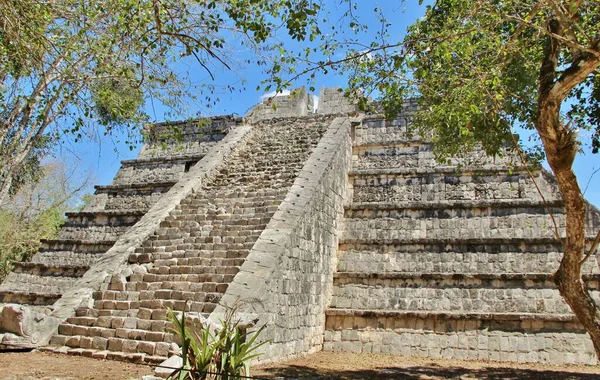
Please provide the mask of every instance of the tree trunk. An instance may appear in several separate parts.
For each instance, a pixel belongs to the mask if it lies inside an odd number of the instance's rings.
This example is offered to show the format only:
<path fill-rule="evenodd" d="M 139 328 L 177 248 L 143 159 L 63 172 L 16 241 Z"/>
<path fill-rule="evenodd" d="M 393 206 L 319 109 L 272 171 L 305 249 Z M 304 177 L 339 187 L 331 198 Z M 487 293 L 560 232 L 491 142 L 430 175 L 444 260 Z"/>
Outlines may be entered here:
<path fill-rule="evenodd" d="M 6 177 L 0 177 L 0 208 L 8 199 L 10 188 L 12 181 L 12 177 L 8 176 Z"/>
<path fill-rule="evenodd" d="M 591 337 L 597 356 L 600 360 L 600 312 L 595 302 L 592 298 L 582 278 L 581 272 L 582 260 L 585 254 L 585 222 L 586 218 L 585 211 L 585 203 L 573 171 L 569 168 L 555 173 L 565 205 L 566 221 L 566 239 L 564 245 L 564 256 L 555 275 L 555 281 L 561 294 L 580 322 L 585 328 Z"/>
<path fill-rule="evenodd" d="M 578 150 L 574 134 L 565 126 L 561 123 L 559 113 L 559 103 L 551 99 L 542 97 L 540 104 L 540 111 L 536 127 L 541 137 L 549 164 L 556 177 L 560 191 L 563 197 L 566 219 L 565 231 L 566 235 L 563 240 L 564 254 L 559 267 L 555 275 L 555 281 L 560 293 L 580 322 L 590 335 L 598 359 L 600 360 L 600 311 L 588 290 L 581 273 L 582 261 L 585 256 L 586 230 L 586 204 L 571 165 Z"/>

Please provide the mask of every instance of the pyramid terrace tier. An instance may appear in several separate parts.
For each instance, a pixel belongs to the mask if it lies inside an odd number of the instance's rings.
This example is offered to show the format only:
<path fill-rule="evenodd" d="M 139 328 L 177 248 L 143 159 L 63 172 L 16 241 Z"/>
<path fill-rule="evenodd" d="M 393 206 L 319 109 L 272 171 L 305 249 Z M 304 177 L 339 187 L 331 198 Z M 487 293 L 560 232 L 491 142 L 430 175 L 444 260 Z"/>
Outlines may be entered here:
<path fill-rule="evenodd" d="M 67 220 L 61 227 L 58 234 L 58 239 L 87 240 L 116 240 L 132 226 L 143 216 L 143 212 L 139 211 L 129 211 L 103 212 L 79 212 L 67 214 Z"/>
<path fill-rule="evenodd" d="M 59 299 L 61 298 L 61 294 L 54 292 L 21 291 L 7 290 L 0 290 L 0 304 L 10 304 L 8 303 L 35 306 L 49 306 L 55 303 Z"/>
<path fill-rule="evenodd" d="M 165 182 L 154 184 L 140 184 L 120 185 L 96 186 L 96 193 L 95 197 L 102 197 L 101 203 L 103 211 L 139 210 L 146 212 L 176 183 L 173 182 Z"/>
<path fill-rule="evenodd" d="M 176 181 L 161 181 L 163 182 L 149 183 L 131 183 L 127 184 L 95 185 L 96 193 L 106 193 L 108 194 L 126 192 L 138 192 L 143 193 L 148 192 L 152 192 L 155 190 L 168 191 L 174 184 L 175 186 Z"/>
<path fill-rule="evenodd" d="M 74 285 L 77 279 L 81 277 L 87 270 L 89 266 L 67 265 L 51 265 L 29 262 L 31 263 L 16 263 L 14 271 L 10 273 L 0 286 L 0 290 L 3 295 L 1 302 L 10 302 L 34 305 L 49 305 L 55 302 L 60 296 L 64 292 Z"/>
<path fill-rule="evenodd" d="M 460 238 L 464 239 L 521 238 L 532 238 L 541 237 L 548 238 L 555 237 L 555 227 L 562 236 L 564 234 L 565 220 L 564 214 L 549 215 L 542 209 L 535 213 L 528 209 L 515 213 L 486 213 L 456 212 L 454 217 L 449 211 L 440 211 L 439 215 L 431 215 L 426 212 L 407 212 L 408 216 L 404 216 L 400 213 L 389 213 L 390 217 L 372 218 L 346 218 L 345 223 L 345 229 L 342 235 L 342 241 L 350 241 L 395 239 L 445 239 L 452 240 Z M 587 233 L 592 236 L 593 228 Z"/>
<path fill-rule="evenodd" d="M 436 359 L 440 358 L 524 362 L 596 364 L 596 360 L 592 344 L 585 331 L 572 314 L 516 313 L 461 313 L 377 310 L 329 309 L 326 313 L 326 329 L 324 339 L 324 350 L 337 352 L 380 353 Z"/>
<path fill-rule="evenodd" d="M 409 140 L 383 144 L 362 144 L 353 146 L 353 162 L 352 166 L 354 170 L 371 170 L 393 168 L 418 168 L 422 169 L 429 168 L 455 168 L 460 166 L 462 170 L 477 169 L 492 169 L 501 170 L 510 167 L 516 170 L 521 169 L 522 164 L 517 157 L 508 150 L 501 156 L 493 157 L 486 155 L 483 150 L 477 150 L 462 158 L 452 158 L 441 160 L 436 159 L 432 145 L 424 141 L 418 140 Z"/>
<path fill-rule="evenodd" d="M 56 251 L 67 251 L 82 252 L 94 254 L 99 253 L 104 253 L 114 245 L 115 240 L 88 240 L 66 239 L 42 239 L 41 242 L 40 252 L 49 253 Z"/>
<path fill-rule="evenodd" d="M 32 260 L 35 262 L 44 263 L 50 266 L 65 265 L 90 266 L 104 254 L 108 250 L 86 251 L 58 250 L 51 251 L 41 251 L 36 254 Z"/>
<path fill-rule="evenodd" d="M 453 239 L 421 239 L 341 242 L 339 249 L 337 270 L 342 272 L 385 273 L 395 272 L 430 273 L 555 273 L 563 256 L 563 247 L 555 238 L 507 239 L 461 239 L 457 236 Z M 596 264 L 588 259 L 582 268 L 583 274 L 600 273 Z M 591 243 L 591 238 L 587 245 L 589 250 Z"/>
<path fill-rule="evenodd" d="M 148 183 L 161 183 L 176 182 L 182 178 L 184 174 L 190 170 L 204 155 L 188 155 L 179 157 L 153 157 L 131 160 L 122 161 L 120 169 L 111 183 L 113 185 L 124 185 Z"/>
<path fill-rule="evenodd" d="M 414 273 L 373 273 L 339 272 L 334 275 L 334 288 L 330 308 L 351 309 L 370 309 L 416 311 L 462 312 L 488 312 L 492 313 L 509 312 L 532 313 L 570 313 L 570 308 L 562 299 L 554 283 L 553 276 L 549 274 L 484 274 Z M 598 275 L 584 277 L 587 286 L 597 303 L 600 299 Z"/>
<path fill-rule="evenodd" d="M 547 181 L 546 176 L 542 171 L 535 174 L 536 185 L 531 179 L 529 173 L 521 172 L 488 170 L 472 171 L 458 171 L 454 168 L 444 168 L 420 169 L 389 169 L 367 170 L 353 170 L 350 174 L 350 180 L 353 190 L 353 202 L 380 202 L 384 203 L 397 202 L 414 202 L 469 201 L 509 199 L 526 199 L 541 200 L 540 191 L 546 200 L 551 201 L 561 198 L 557 188 Z"/>

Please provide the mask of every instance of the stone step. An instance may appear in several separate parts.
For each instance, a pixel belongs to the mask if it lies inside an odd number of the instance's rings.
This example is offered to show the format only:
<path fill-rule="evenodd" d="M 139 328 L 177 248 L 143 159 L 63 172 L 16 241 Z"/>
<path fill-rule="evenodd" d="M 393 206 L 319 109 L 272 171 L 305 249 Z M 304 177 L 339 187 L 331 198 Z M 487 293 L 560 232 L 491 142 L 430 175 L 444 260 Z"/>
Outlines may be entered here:
<path fill-rule="evenodd" d="M 185 249 L 177 250 L 166 252 L 159 252 L 158 248 L 149 247 L 145 248 L 137 248 L 135 253 L 131 254 L 129 257 L 129 263 L 138 263 L 143 264 L 153 262 L 153 260 L 164 260 L 188 258 L 194 258 L 211 259 L 215 258 L 228 259 L 232 259 L 245 258 L 249 252 L 249 249 L 227 250 L 222 249 L 218 250 L 210 249 L 199 250 Z"/>
<path fill-rule="evenodd" d="M 187 267 L 191 266 L 198 267 L 219 267 L 223 266 L 228 267 L 238 267 L 242 265 L 245 260 L 242 258 L 219 258 L 187 257 L 182 258 L 176 258 L 164 259 L 156 258 L 153 262 L 154 268 L 165 267 Z"/>
<path fill-rule="evenodd" d="M 75 331 L 91 335 L 81 335 L 77 334 L 69 335 L 57 334 L 52 337 L 50 343 L 50 347 L 68 347 L 64 351 L 70 354 L 94 357 L 102 359 L 130 361 L 141 363 L 158 364 L 166 359 L 170 350 L 175 350 L 171 344 L 176 338 L 167 333 L 140 330 L 120 329 L 103 329 L 98 327 L 86 328 L 65 324 L 58 327 L 59 331 L 68 332 L 70 328 Z"/>
<path fill-rule="evenodd" d="M 175 291 L 165 290 L 156 290 L 140 294 L 141 297 L 149 297 L 134 301 L 100 300 L 94 300 L 94 309 L 98 310 L 99 316 L 122 317 L 131 317 L 135 316 L 139 319 L 164 320 L 167 318 L 167 307 L 180 312 L 184 310 L 199 313 L 211 313 L 216 307 L 221 298 L 222 294 L 214 292 L 213 293 L 205 292 L 200 293 L 182 292 L 177 291 L 177 295 L 183 297 L 194 297 L 190 299 L 178 299 L 166 298 Z M 144 310 L 150 310 L 148 316 L 141 317 L 140 314 Z M 157 294 L 165 298 L 157 298 Z M 105 311 L 109 311 L 109 313 L 101 313 Z"/>
<path fill-rule="evenodd" d="M 174 275 L 185 274 L 236 274 L 239 270 L 240 265 L 233 265 L 229 266 L 225 265 L 217 266 L 193 265 L 166 265 L 158 266 L 156 265 L 149 269 L 148 270 L 148 274 L 158 274 L 163 275 L 176 274 Z"/>
<path fill-rule="evenodd" d="M 350 176 L 353 192 L 353 202 L 359 203 L 368 202 L 388 203 L 457 201 L 464 200 L 471 201 L 509 199 L 526 199 L 541 200 L 538 190 L 528 174 L 518 172 L 490 170 L 486 171 L 460 172 L 455 169 L 438 168 L 434 169 L 396 169 L 351 171 Z M 557 187 L 552 185 L 545 172 L 539 172 L 534 175 L 537 185 L 547 201 L 561 199 Z"/>
<path fill-rule="evenodd" d="M 190 289 L 197 288 L 197 292 L 203 289 L 206 291 L 206 284 L 212 284 L 213 287 L 221 283 L 229 284 L 239 270 L 239 267 L 226 267 L 224 268 L 215 268 L 207 269 L 207 272 L 197 273 L 175 273 L 171 274 L 167 273 L 148 273 L 138 276 L 131 275 L 129 284 L 138 284 L 136 290 L 143 290 L 152 288 L 152 284 L 157 283 L 164 284 L 160 286 L 169 288 L 163 283 L 169 283 L 190 282 Z M 214 273 L 216 272 L 231 272 L 229 273 Z"/>
<path fill-rule="evenodd" d="M 228 257 L 241 257 L 239 254 L 244 251 L 250 250 L 254 245 L 254 240 L 250 239 L 244 243 L 205 243 L 206 238 L 200 238 L 200 243 L 185 243 L 190 239 L 186 238 L 181 238 L 177 239 L 173 238 L 172 240 L 153 240 L 151 246 L 148 244 L 143 247 L 136 248 L 135 253 L 152 255 L 155 253 L 159 253 L 168 252 L 174 254 L 185 255 L 186 250 L 190 252 L 190 257 L 197 255 L 203 255 L 203 251 L 211 251 L 213 250 L 217 252 L 233 250 L 233 255 Z"/>
<path fill-rule="evenodd" d="M 260 234 L 256 234 L 245 236 L 218 236 L 220 235 L 207 236 L 185 237 L 185 232 L 181 231 L 179 237 L 174 236 L 169 239 L 159 240 L 161 236 L 139 248 L 151 248 L 153 249 L 136 250 L 136 252 L 153 252 L 158 251 L 161 247 L 161 251 L 198 250 L 236 250 L 251 249 Z"/>
<path fill-rule="evenodd" d="M 195 211 L 188 214 L 182 213 L 173 214 L 163 220 L 160 224 L 159 228 L 175 227 L 180 228 L 197 229 L 205 226 L 222 225 L 265 225 L 270 220 L 274 212 L 255 213 L 248 210 L 246 213 L 227 213 L 224 211 L 214 210 L 198 215 Z"/>
<path fill-rule="evenodd" d="M 418 273 L 346 273 L 334 273 L 334 286 L 330 308 L 337 308 L 399 310 L 453 312 L 485 312 L 496 313 L 500 312 L 535 313 L 569 313 L 570 309 L 559 294 L 551 274 L 484 274 Z M 600 301 L 600 275 L 589 275 L 584 278 L 595 299 Z"/>
<path fill-rule="evenodd" d="M 40 351 L 62 354 L 67 354 L 75 356 L 81 356 L 104 360 L 104 359 L 122 361 L 133 363 L 151 365 L 157 366 L 164 361 L 167 357 L 152 355 L 148 355 L 143 353 L 135 352 L 112 351 L 83 348 L 78 347 L 76 348 L 69 347 L 61 344 L 62 340 L 61 338 L 56 338 L 52 344 L 56 344 L 53 346 L 39 347 Z M 103 346 L 98 339 L 96 345 Z M 86 339 L 84 345 L 88 344 Z"/>
<path fill-rule="evenodd" d="M 324 339 L 324 351 L 367 353 L 382 353 L 409 356 L 418 356 L 426 358 L 469 359 L 520 362 L 538 362 L 595 364 L 596 360 L 591 342 L 585 331 L 572 314 L 524 313 L 485 313 L 477 312 L 461 313 L 384 310 L 327 309 L 326 314 L 326 329 Z"/>
<path fill-rule="evenodd" d="M 341 244 L 339 248 L 337 271 L 347 271 L 351 272 L 356 271 L 367 273 L 396 272 L 447 273 L 554 273 L 558 268 L 562 256 L 563 247 L 554 239 L 532 239 L 528 240 L 512 239 L 481 239 L 460 241 L 456 239 L 450 241 L 444 240 L 413 242 L 408 241 L 395 244 L 363 244 L 359 242 Z M 583 266 L 583 273 L 600 273 L 599 267 L 592 261 L 588 260 Z"/>
<path fill-rule="evenodd" d="M 55 293 L 35 292 L 12 290 L 0 290 L 0 303 L 10 303 L 39 306 L 51 305 L 59 299 L 61 298 L 61 294 Z"/>
<path fill-rule="evenodd" d="M 257 202 L 262 205 L 266 206 L 278 201 L 284 199 L 287 193 L 287 189 L 269 189 L 247 190 L 232 189 L 228 188 L 222 188 L 199 193 L 194 196 L 185 199 L 181 201 L 181 204 L 195 204 L 202 205 L 219 203 L 230 204 L 231 202 L 235 202 L 235 204 L 253 204 Z"/>
<path fill-rule="evenodd" d="M 177 210 L 181 210 L 181 214 L 191 213 L 194 214 L 229 214 L 233 215 L 244 214 L 255 214 L 274 213 L 283 199 L 283 196 L 279 202 L 261 200 L 257 201 L 247 202 L 224 201 L 220 202 L 206 202 L 203 205 L 198 203 L 194 204 L 182 204 L 177 207 Z M 175 213 L 172 215 L 179 215 L 179 213 Z"/>
<path fill-rule="evenodd" d="M 240 238 L 237 243 L 246 242 L 245 238 L 258 237 L 266 227 L 267 223 L 255 224 L 256 220 L 249 220 L 247 224 L 236 223 L 231 225 L 230 223 L 224 224 L 218 222 L 212 225 L 196 227 L 162 227 L 156 230 L 155 233 L 144 246 L 156 246 L 170 240 L 185 244 L 200 243 L 223 243 L 221 242 L 235 243 L 235 238 Z M 265 217 L 261 222 L 267 221 Z"/>

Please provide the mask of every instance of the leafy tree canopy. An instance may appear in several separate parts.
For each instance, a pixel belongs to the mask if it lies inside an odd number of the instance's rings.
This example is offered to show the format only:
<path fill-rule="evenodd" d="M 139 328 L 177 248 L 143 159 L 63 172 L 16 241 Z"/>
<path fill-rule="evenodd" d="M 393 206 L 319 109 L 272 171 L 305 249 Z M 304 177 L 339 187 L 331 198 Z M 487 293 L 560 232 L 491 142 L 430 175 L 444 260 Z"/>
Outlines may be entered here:
<path fill-rule="evenodd" d="M 71 133 L 80 138 L 87 134 L 109 133 L 113 128 L 125 128 L 130 134 L 130 145 L 135 140 L 139 127 L 149 119 L 143 106 L 146 101 L 158 102 L 170 108 L 174 114 L 186 105 L 185 99 L 210 105 L 215 99 L 216 84 L 206 83 L 194 86 L 189 79 L 190 72 L 182 69 L 182 62 L 192 63 L 212 77 L 214 71 L 229 68 L 234 60 L 231 53 L 236 44 L 247 46 L 257 54 L 248 62 L 263 66 L 270 61 L 271 46 L 266 42 L 273 33 L 282 31 L 298 42 L 318 33 L 312 26 L 320 5 L 310 0 L 257 1 L 189 0 L 100 0 L 96 1 L 60 0 L 0 0 L 0 97 L 0 202 L 18 187 L 18 177 L 25 178 L 39 167 L 39 156 L 64 133 Z M 233 91 L 233 87 L 227 85 L 226 90 Z"/>
<path fill-rule="evenodd" d="M 575 83 L 567 81 L 579 64 L 590 60 L 596 62 L 600 52 L 598 45 L 600 6 L 597 1 L 508 1 L 442 0 L 427 7 L 426 15 L 408 29 L 406 37 L 400 41 L 392 41 L 382 32 L 382 42 L 376 42 L 369 49 L 349 52 L 346 68 L 351 72 L 350 91 L 363 90 L 365 94 L 380 97 L 385 111 L 390 117 L 399 112 L 406 98 L 416 98 L 422 107 L 415 118 L 415 126 L 422 132 L 429 132 L 434 127 L 437 152 L 443 156 L 461 154 L 480 142 L 488 153 L 497 153 L 501 146 L 511 142 L 515 127 L 534 129 L 540 112 L 541 80 L 540 74 L 543 65 L 547 65 L 546 41 L 552 36 L 559 47 L 555 59 L 555 69 L 549 69 L 547 80 L 557 84 L 565 83 L 558 101 L 562 105 L 560 117 L 565 133 L 570 134 L 575 144 L 583 143 L 590 144 L 595 154 L 600 146 L 600 74 L 593 68 L 581 72 Z M 353 58 L 369 52 L 370 60 Z M 557 30 L 550 29 L 552 23 L 557 25 Z"/>
<path fill-rule="evenodd" d="M 54 161 L 43 164 L 38 173 L 39 178 L 37 182 L 29 182 L 23 185 L 17 193 L 11 198 L 11 202 L 0 206 L 0 281 L 12 270 L 14 262 L 30 260 L 37 251 L 40 244 L 40 239 L 47 239 L 56 238 L 59 228 L 64 222 L 64 213 L 68 211 L 74 211 L 80 204 L 84 193 L 91 190 L 91 179 L 89 175 L 77 176 L 73 174 L 74 166 L 62 161 Z"/>
<path fill-rule="evenodd" d="M 414 114 L 414 125 L 422 135 L 432 136 L 439 156 L 455 156 L 470 150 L 479 143 L 489 154 L 499 153 L 501 147 L 512 140 L 517 127 L 532 129 L 538 137 L 547 161 L 555 176 L 564 204 L 565 228 L 555 227 L 556 238 L 564 246 L 564 254 L 555 276 L 558 290 L 591 336 L 597 355 L 600 359 L 600 311 L 582 279 L 581 265 L 595 252 L 600 242 L 600 230 L 595 237 L 586 235 L 586 204 L 572 167 L 576 155 L 583 144 L 589 144 L 596 154 L 600 146 L 600 2 L 589 0 L 560 1 L 556 0 L 508 0 L 498 1 L 476 0 L 439 0 L 428 6 L 425 16 L 408 29 L 405 39 L 390 42 L 386 30 L 392 24 L 383 18 L 381 31 L 367 49 L 354 50 L 342 61 L 350 74 L 350 94 L 379 95 L 384 112 L 391 118 L 400 111 L 407 98 L 416 99 L 421 108 Z"/>

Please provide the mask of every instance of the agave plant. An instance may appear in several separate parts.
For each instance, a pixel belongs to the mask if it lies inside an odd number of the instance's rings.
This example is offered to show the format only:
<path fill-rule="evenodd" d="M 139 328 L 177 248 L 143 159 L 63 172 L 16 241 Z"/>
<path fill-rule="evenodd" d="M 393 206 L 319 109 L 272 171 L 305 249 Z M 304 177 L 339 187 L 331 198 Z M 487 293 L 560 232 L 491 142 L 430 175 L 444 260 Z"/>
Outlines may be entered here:
<path fill-rule="evenodd" d="M 266 343 L 266 341 L 256 344 L 256 340 L 265 326 L 249 333 L 246 328 L 234 319 L 234 311 L 227 314 L 220 327 L 216 328 L 198 323 L 190 327 L 186 322 L 185 311 L 179 316 L 172 309 L 168 309 L 168 318 L 173 325 L 171 330 L 180 337 L 181 343 L 182 366 L 174 371 L 168 379 L 187 380 L 223 380 L 238 379 L 242 376 L 246 377 L 250 376 L 250 361 L 261 355 L 256 350 Z"/>

